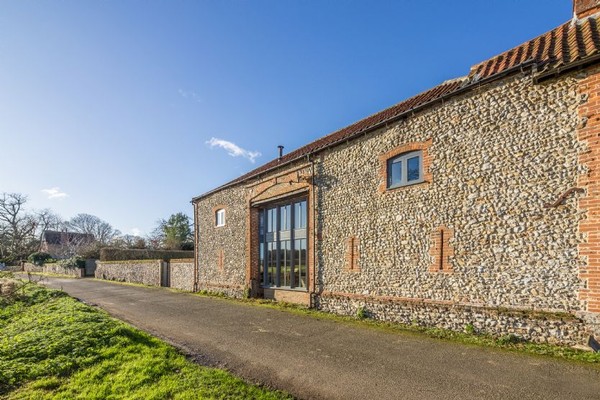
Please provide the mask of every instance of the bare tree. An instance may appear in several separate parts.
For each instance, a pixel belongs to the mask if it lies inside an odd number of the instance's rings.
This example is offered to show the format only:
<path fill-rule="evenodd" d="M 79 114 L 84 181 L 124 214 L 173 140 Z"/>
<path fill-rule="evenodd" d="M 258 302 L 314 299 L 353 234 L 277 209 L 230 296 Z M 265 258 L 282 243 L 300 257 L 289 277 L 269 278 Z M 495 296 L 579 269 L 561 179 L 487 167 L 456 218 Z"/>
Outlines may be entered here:
<path fill-rule="evenodd" d="M 64 226 L 64 222 L 60 216 L 49 209 L 43 209 L 43 210 L 36 212 L 37 226 L 38 237 L 41 245 L 43 238 L 44 232 L 50 230 L 59 231 L 63 230 Z"/>
<path fill-rule="evenodd" d="M 34 216 L 25 212 L 24 206 L 27 201 L 27 196 L 17 193 L 3 193 L 0 196 L 0 257 L 15 260 L 26 257 L 36 247 L 35 236 L 37 222 Z"/>
<path fill-rule="evenodd" d="M 120 231 L 116 230 L 107 222 L 93 215 L 81 213 L 75 216 L 67 223 L 68 228 L 76 232 L 93 235 L 98 245 L 103 246 L 107 245 L 116 237 L 120 235 Z"/>
<path fill-rule="evenodd" d="M 120 236 L 116 237 L 110 244 L 111 247 L 131 249 L 145 249 L 147 246 L 146 241 L 143 237 L 127 234 Z"/>

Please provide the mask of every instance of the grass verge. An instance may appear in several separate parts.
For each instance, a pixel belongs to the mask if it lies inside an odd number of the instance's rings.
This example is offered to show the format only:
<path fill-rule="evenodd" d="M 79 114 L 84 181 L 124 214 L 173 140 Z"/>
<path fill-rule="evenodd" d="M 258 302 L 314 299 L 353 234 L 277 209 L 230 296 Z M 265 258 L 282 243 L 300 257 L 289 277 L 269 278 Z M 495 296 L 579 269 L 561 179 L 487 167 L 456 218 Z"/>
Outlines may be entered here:
<path fill-rule="evenodd" d="M 469 326 L 465 326 L 465 332 L 458 332 L 445 329 L 426 327 L 415 324 L 409 325 L 397 323 L 385 322 L 370 319 L 361 314 L 353 317 L 334 314 L 309 308 L 299 305 L 262 299 L 232 299 L 221 294 L 202 291 L 194 294 L 200 296 L 206 296 L 249 305 L 264 307 L 306 316 L 380 330 L 391 333 L 401 333 L 425 336 L 436 339 L 454 342 L 474 346 L 481 346 L 539 356 L 548 357 L 593 365 L 600 368 L 600 353 L 596 353 L 558 345 L 534 343 L 525 341 L 514 335 L 509 335 L 501 337 L 493 337 L 489 335 L 475 333 Z"/>
<path fill-rule="evenodd" d="M 114 319 L 104 312 L 79 302 L 60 291 L 46 289 L 31 283 L 23 283 L 11 296 L 0 296 L 0 399 L 76 399 L 197 399 L 201 398 L 220 399 L 274 399 L 291 398 L 286 394 L 249 384 L 223 370 L 201 367 L 190 362 L 174 348 L 147 334 Z"/>

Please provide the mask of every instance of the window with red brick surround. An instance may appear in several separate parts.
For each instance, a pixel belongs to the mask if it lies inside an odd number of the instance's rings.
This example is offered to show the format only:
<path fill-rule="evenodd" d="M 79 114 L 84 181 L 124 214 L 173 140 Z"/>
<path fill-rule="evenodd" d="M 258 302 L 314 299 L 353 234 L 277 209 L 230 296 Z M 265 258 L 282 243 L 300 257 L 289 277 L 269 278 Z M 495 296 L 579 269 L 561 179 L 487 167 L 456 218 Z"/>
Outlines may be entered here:
<path fill-rule="evenodd" d="M 226 222 L 226 206 L 224 205 L 218 205 L 214 207 L 213 206 L 212 211 L 214 219 L 214 226 L 217 227 L 221 227 L 225 226 Z"/>
<path fill-rule="evenodd" d="M 432 180 L 432 175 L 430 171 L 431 161 L 430 148 L 433 140 L 431 139 L 425 141 L 408 143 L 397 147 L 379 156 L 379 169 L 378 174 L 379 182 L 378 191 L 381 193 L 388 191 L 400 189 L 411 186 L 411 185 L 388 188 L 388 162 L 389 160 L 405 153 L 416 151 L 422 151 L 422 167 L 423 179 L 416 185 L 430 183 Z"/>

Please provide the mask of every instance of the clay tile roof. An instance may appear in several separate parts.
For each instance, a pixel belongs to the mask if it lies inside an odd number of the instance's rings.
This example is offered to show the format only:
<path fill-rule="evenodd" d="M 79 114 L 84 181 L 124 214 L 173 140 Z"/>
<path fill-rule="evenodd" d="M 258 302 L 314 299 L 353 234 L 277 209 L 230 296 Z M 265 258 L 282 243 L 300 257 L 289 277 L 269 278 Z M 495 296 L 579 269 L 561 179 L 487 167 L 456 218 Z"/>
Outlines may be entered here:
<path fill-rule="evenodd" d="M 46 230 L 43 234 L 43 240 L 48 244 L 59 245 L 63 245 L 68 244 L 74 242 L 84 242 L 86 243 L 94 241 L 94 236 L 90 234 L 85 234 L 76 232 L 58 231 Z"/>
<path fill-rule="evenodd" d="M 549 71 L 586 59 L 600 53 L 600 32 L 598 24 L 598 14 L 584 19 L 570 21 L 544 34 L 521 45 L 472 67 L 469 78 L 485 79 L 526 62 L 532 62 L 538 65 L 538 72 Z"/>
<path fill-rule="evenodd" d="M 468 76 L 445 82 L 429 90 L 415 96 L 310 143 L 285 155 L 280 159 L 275 159 L 222 186 L 195 198 L 198 199 L 232 185 L 246 180 L 341 142 L 348 140 L 427 104 L 458 92 L 476 82 L 493 77 L 521 66 L 536 64 L 538 72 L 550 72 L 590 58 L 600 53 L 600 32 L 598 20 L 600 13 L 580 20 L 574 19 L 538 37 L 472 67 Z"/>
<path fill-rule="evenodd" d="M 239 182 L 273 168 L 277 166 L 310 154 L 328 147 L 335 143 L 344 141 L 369 130 L 378 125 L 405 112 L 436 99 L 446 94 L 451 93 L 459 89 L 465 80 L 458 80 L 450 81 L 395 105 L 387 109 L 372 115 L 346 127 L 337 131 L 284 155 L 281 160 L 275 159 L 238 178 L 230 183 Z"/>

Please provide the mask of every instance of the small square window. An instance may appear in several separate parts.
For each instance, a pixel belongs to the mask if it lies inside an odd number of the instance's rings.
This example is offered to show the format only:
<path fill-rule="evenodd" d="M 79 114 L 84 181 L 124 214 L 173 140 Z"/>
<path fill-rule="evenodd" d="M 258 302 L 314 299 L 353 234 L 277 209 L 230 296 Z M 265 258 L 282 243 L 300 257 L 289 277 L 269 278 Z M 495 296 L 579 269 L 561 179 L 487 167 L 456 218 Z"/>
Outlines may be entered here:
<path fill-rule="evenodd" d="M 226 225 L 225 224 L 225 210 L 223 209 L 219 209 L 218 211 L 217 209 L 215 216 L 216 222 L 216 226 L 219 227 Z"/>
<path fill-rule="evenodd" d="M 422 151 L 415 151 L 411 152 L 405 153 L 388 160 L 387 177 L 387 189 L 419 183 L 423 181 L 422 162 Z"/>

